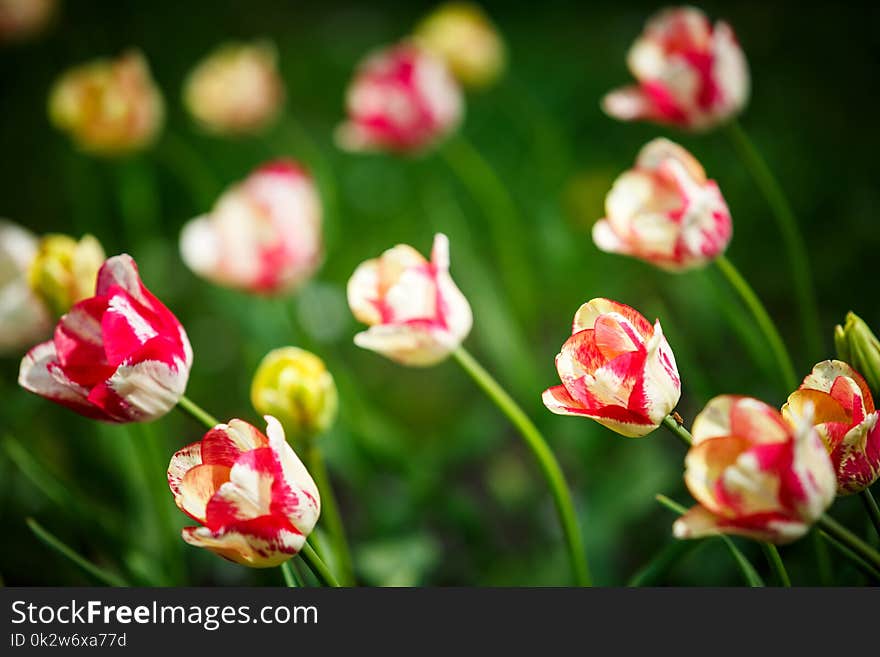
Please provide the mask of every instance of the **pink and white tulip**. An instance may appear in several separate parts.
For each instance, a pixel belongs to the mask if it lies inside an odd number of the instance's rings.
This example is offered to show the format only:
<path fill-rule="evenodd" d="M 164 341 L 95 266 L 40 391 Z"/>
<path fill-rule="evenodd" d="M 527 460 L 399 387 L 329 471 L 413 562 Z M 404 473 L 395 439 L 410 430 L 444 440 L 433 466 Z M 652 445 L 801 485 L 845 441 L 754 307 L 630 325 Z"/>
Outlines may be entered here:
<path fill-rule="evenodd" d="M 322 260 L 322 211 L 320 199 L 312 177 L 299 165 L 287 159 L 264 164 L 241 182 L 231 187 L 219 198 L 210 214 L 203 215 L 189 222 L 182 231 L 180 245 L 182 258 L 194 273 L 218 284 L 254 293 L 273 295 L 292 292 L 314 274 Z"/>
<path fill-rule="evenodd" d="M 233 562 L 252 567 L 271 567 L 279 565 L 300 551 L 320 515 L 320 500 L 318 488 L 302 463 L 286 440 L 281 424 L 273 416 L 265 416 L 268 426 L 266 435 L 242 420 L 234 419 L 227 424 L 219 424 L 205 434 L 201 441 L 188 445 L 174 454 L 168 468 L 168 482 L 178 508 L 202 525 L 182 529 L 182 537 L 189 544 L 207 549 Z"/>
<path fill-rule="evenodd" d="M 49 310 L 43 302 L 33 291 L 30 285 L 28 272 L 38 252 L 38 240 L 32 233 L 17 224 L 4 220 L 0 220 L 0 354 L 21 353 L 29 346 L 50 334 L 52 325 Z"/>
<path fill-rule="evenodd" d="M 698 503 L 675 522 L 673 532 L 677 538 L 696 538 L 719 533 L 741 535 L 783 545 L 803 536 L 834 500 L 837 485 L 834 470 L 823 443 L 807 415 L 794 426 L 785 421 L 779 411 L 756 399 L 727 395 L 713 398 L 695 420 L 692 427 L 693 444 L 686 457 L 685 484 Z"/>
<path fill-rule="evenodd" d="M 642 314 L 628 306 L 605 298 L 596 298 L 582 305 L 574 317 L 571 337 L 565 342 L 556 358 L 556 368 L 563 384 L 544 390 L 542 401 L 552 413 L 587 417 L 624 436 L 640 437 L 654 431 L 679 402 L 681 383 L 673 353 L 663 333 L 659 320 L 652 326 Z"/>
<path fill-rule="evenodd" d="M 409 245 L 398 245 L 384 252 L 379 258 L 368 260 L 358 266 L 348 283 L 347 292 L 349 305 L 356 318 L 371 327 L 355 336 L 354 341 L 360 347 L 374 351 L 405 365 L 416 366 L 432 365 L 446 358 L 467 336 L 472 326 L 472 313 L 468 301 L 454 283 L 449 273 L 449 244 L 446 235 L 436 234 L 430 262 Z"/>
<path fill-rule="evenodd" d="M 88 417 L 111 422 L 147 422 L 161 417 L 176 405 L 185 390 L 193 358 L 191 347 L 185 331 L 177 319 L 142 283 L 134 260 L 128 254 L 108 258 L 98 273 L 95 296 L 77 303 L 58 321 L 53 340 L 35 346 L 21 361 L 19 384 L 26 389 Z"/>
<path fill-rule="evenodd" d="M 359 65 L 347 92 L 347 103 L 348 120 L 340 126 L 337 134 L 340 145 L 349 150 L 373 150 L 403 152 L 419 151 L 431 146 L 451 133 L 459 125 L 463 112 L 462 95 L 458 85 L 442 59 L 423 47 L 411 42 L 405 42 L 371 54 Z"/>
<path fill-rule="evenodd" d="M 594 225 L 592 235 L 596 246 L 606 252 L 630 255 L 672 272 L 702 267 L 724 253 L 732 236 L 732 222 L 730 212 L 717 184 L 712 180 L 708 180 L 702 167 L 692 155 L 679 145 L 663 138 L 650 141 L 640 151 L 634 167 L 618 177 L 606 198 L 606 216 Z"/>
<path fill-rule="evenodd" d="M 617 89 L 606 95 L 602 102 L 603 110 L 612 117 L 625 121 L 646 120 L 693 130 L 706 130 L 725 122 L 740 113 L 748 100 L 750 84 L 747 62 L 731 27 L 725 22 L 719 21 L 713 26 L 702 11 L 692 6 L 664 9 L 648 21 L 643 32 L 628 52 L 627 64 L 638 84 Z"/>
<path fill-rule="evenodd" d="M 878 423 L 878 416 L 870 390 L 864 378 L 847 363 L 836 360 L 827 360 L 817 364 L 803 382 L 798 390 L 791 394 L 782 409 L 783 416 L 793 424 L 808 412 L 808 405 L 813 409 L 812 421 L 830 456 L 837 475 L 838 493 L 843 495 L 860 492 L 875 482 L 880 476 L 880 427 Z"/>

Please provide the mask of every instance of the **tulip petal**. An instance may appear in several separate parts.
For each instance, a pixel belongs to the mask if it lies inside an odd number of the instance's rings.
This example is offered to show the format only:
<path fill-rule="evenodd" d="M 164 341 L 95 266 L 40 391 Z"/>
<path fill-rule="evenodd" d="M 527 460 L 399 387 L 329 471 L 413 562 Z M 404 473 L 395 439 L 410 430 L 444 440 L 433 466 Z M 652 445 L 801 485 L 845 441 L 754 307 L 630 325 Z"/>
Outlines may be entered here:
<path fill-rule="evenodd" d="M 229 480 L 231 468 L 220 465 L 201 464 L 191 468 L 184 475 L 179 484 L 179 492 L 175 497 L 175 502 L 180 509 L 193 519 L 201 523 L 205 523 L 207 505 L 211 499 L 221 486 Z"/>
<path fill-rule="evenodd" d="M 265 568 L 278 566 L 300 550 L 305 542 L 305 537 L 292 526 L 278 526 L 274 517 L 266 516 L 228 526 L 215 532 L 206 527 L 187 527 L 182 530 L 182 537 L 189 544 L 208 549 L 231 561 L 247 566 Z"/>
<path fill-rule="evenodd" d="M 570 395 L 564 385 L 559 385 L 547 389 L 542 394 L 542 400 L 545 406 L 552 412 L 559 415 L 576 415 L 592 417 L 591 412 L 585 408 L 575 399 Z"/>
<path fill-rule="evenodd" d="M 201 442 L 201 453 L 203 462 L 231 467 L 243 453 L 262 447 L 268 447 L 268 438 L 257 429 L 248 423 L 234 418 L 227 424 L 218 425 L 206 433 Z"/>
<path fill-rule="evenodd" d="M 652 333 L 652 326 L 638 311 L 627 305 L 605 298 L 594 298 L 580 306 L 574 317 L 572 330 L 573 334 L 586 329 L 594 329 L 595 322 L 601 315 L 611 313 L 619 314 L 633 325 L 638 333 L 645 338 L 649 337 Z"/>
<path fill-rule="evenodd" d="M 186 473 L 191 469 L 202 464 L 201 451 L 201 442 L 196 442 L 188 445 L 174 453 L 168 466 L 167 477 L 170 488 L 175 497 L 179 494 L 180 482 Z"/>

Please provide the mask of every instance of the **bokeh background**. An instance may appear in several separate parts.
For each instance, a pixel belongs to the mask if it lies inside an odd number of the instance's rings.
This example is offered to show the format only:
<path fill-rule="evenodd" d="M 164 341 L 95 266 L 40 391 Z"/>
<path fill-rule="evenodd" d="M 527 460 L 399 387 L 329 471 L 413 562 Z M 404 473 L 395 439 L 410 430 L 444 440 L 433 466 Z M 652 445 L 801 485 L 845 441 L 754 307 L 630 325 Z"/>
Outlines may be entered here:
<path fill-rule="evenodd" d="M 109 253 L 129 252 L 138 260 L 146 284 L 182 319 L 197 354 L 187 394 L 217 416 L 258 420 L 247 398 L 251 375 L 264 352 L 287 343 L 304 346 L 324 357 L 341 390 L 341 417 L 323 441 L 362 583 L 374 585 L 564 585 L 571 577 L 550 498 L 531 457 L 510 425 L 453 362 L 425 370 L 403 368 L 351 344 L 357 327 L 346 306 L 343 287 L 356 264 L 401 241 L 427 252 L 435 230 L 451 237 L 453 275 L 473 306 L 476 325 L 466 345 L 505 384 L 538 424 L 557 453 L 573 490 L 594 577 L 600 585 L 620 585 L 669 543 L 673 515 L 653 500 L 658 492 L 690 505 L 681 480 L 683 448 L 664 431 L 643 439 L 624 439 L 589 421 L 550 415 L 539 402 L 542 389 L 558 381 L 552 363 L 578 305 L 595 296 L 613 297 L 661 319 L 684 378 L 680 412 L 688 422 L 710 397 L 725 392 L 751 394 L 778 406 L 786 397 L 768 350 L 731 288 L 712 269 L 675 276 L 595 249 L 589 235 L 614 177 L 630 165 L 643 142 L 664 134 L 690 148 L 721 186 L 734 216 L 734 238 L 728 254 L 758 290 L 794 353 L 799 374 L 832 353 L 831 331 L 850 308 L 880 327 L 875 282 L 880 232 L 877 227 L 877 8 L 807 3 L 703 3 L 709 16 L 731 21 L 750 61 L 754 94 L 742 120 L 787 189 L 809 248 L 824 326 L 825 352 L 805 353 L 781 238 L 767 206 L 723 131 L 696 137 L 648 125 L 619 124 L 600 113 L 601 94 L 629 80 L 624 53 L 658 4 L 638 2 L 484 2 L 508 43 L 509 69 L 501 84 L 469 97 L 463 135 L 433 154 L 407 158 L 343 153 L 332 142 L 348 77 L 365 51 L 403 37 L 432 3 L 85 1 L 65 2 L 53 26 L 39 39 L 0 49 L 0 214 L 37 232 L 94 233 Z M 247 570 L 185 544 L 166 527 L 186 524 L 169 494 L 158 502 L 150 492 L 173 450 L 200 437 L 201 428 L 175 412 L 146 428 L 98 425 L 17 388 L 18 356 L 3 359 L 0 440 L 0 574 L 6 584 L 73 585 L 91 582 L 83 572 L 38 541 L 24 523 L 31 516 L 84 555 L 135 584 L 281 584 L 280 572 Z M 311 284 L 289 301 L 259 299 L 218 288 L 193 276 L 180 262 L 176 239 L 184 221 L 207 210 L 221 190 L 263 161 L 279 154 L 302 160 L 316 172 L 325 201 L 326 263 Z M 149 152 L 119 161 L 103 161 L 81 153 L 49 126 L 45 109 L 49 85 L 65 67 L 130 47 L 141 47 L 166 98 L 168 121 L 162 137 Z M 205 136 L 182 111 L 179 92 L 188 69 L 221 40 L 268 37 L 277 44 L 288 100 L 279 124 L 260 137 L 229 139 Z M 720 540 L 706 540 L 682 559 L 660 583 L 679 585 L 741 585 L 741 575 Z M 809 538 L 781 550 L 795 584 L 857 584 L 862 577 L 838 556 L 824 569 Z M 504 230 L 493 232 L 481 200 L 493 193 L 468 156 L 472 146 L 492 165 L 516 204 Z M 863 534 L 865 522 L 857 499 L 842 499 L 834 507 L 835 516 Z M 771 579 L 755 544 L 736 541 L 761 572 Z M 470 170 L 482 196 L 463 186 L 454 166 Z"/>

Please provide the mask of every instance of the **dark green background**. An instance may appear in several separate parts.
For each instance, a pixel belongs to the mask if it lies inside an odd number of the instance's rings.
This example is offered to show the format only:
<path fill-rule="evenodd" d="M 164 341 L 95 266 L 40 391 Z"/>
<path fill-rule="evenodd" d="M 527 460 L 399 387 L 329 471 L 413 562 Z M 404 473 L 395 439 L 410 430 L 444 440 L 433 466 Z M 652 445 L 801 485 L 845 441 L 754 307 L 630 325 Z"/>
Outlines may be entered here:
<path fill-rule="evenodd" d="M 652 499 L 660 491 L 690 505 L 681 480 L 683 448 L 664 431 L 644 439 L 624 439 L 586 420 L 553 416 L 540 404 L 540 391 L 558 381 L 552 363 L 578 305 L 595 296 L 611 296 L 661 320 L 684 378 L 680 412 L 688 421 L 716 393 L 745 393 L 779 406 L 787 396 L 759 333 L 716 270 L 670 275 L 638 262 L 601 253 L 592 244 L 589 227 L 602 215 L 604 194 L 647 139 L 666 134 L 692 150 L 720 185 L 734 216 L 734 238 L 728 254 L 761 294 L 793 352 L 800 375 L 832 353 L 831 330 L 850 308 L 880 327 L 875 287 L 877 261 L 877 9 L 844 6 L 765 3 L 705 4 L 708 14 L 731 20 L 750 61 L 754 93 L 742 120 L 788 191 L 809 247 L 822 315 L 826 352 L 805 353 L 781 238 L 765 203 L 723 132 L 694 137 L 648 125 L 618 123 L 601 114 L 598 103 L 605 91 L 630 81 L 623 57 L 656 5 L 649 3 L 499 3 L 488 7 L 509 45 L 509 75 L 493 89 L 469 96 L 463 134 L 491 163 L 516 202 L 517 215 L 505 225 L 503 242 L 491 237 L 486 215 L 439 154 L 410 158 L 343 154 L 333 144 L 332 131 L 342 117 L 344 88 L 355 63 L 365 51 L 404 36 L 430 3 L 92 2 L 67 2 L 55 26 L 36 42 L 0 49 L 0 214 L 35 230 L 97 235 L 109 254 L 127 251 L 138 260 L 145 283 L 177 314 L 188 330 L 196 354 L 188 394 L 217 416 L 257 420 L 247 398 L 251 374 L 265 351 L 286 344 L 306 344 L 327 360 L 341 388 L 341 418 L 324 441 L 362 582 L 370 584 L 559 585 L 571 580 L 549 495 L 516 432 L 452 362 L 427 370 L 405 369 L 351 344 L 357 327 L 344 302 L 344 284 L 357 263 L 401 241 L 427 252 L 435 230 L 451 237 L 453 275 L 473 306 L 476 325 L 466 345 L 505 383 L 546 434 L 571 481 L 596 582 L 621 585 L 671 539 L 672 515 Z M 158 510 L 147 493 L 173 450 L 200 437 L 200 427 L 174 413 L 141 432 L 95 424 L 17 388 L 18 357 L 2 360 L 2 435 L 7 449 L 0 451 L 0 574 L 7 584 L 81 584 L 90 580 L 38 541 L 23 523 L 31 515 L 83 554 L 136 583 L 213 584 L 281 583 L 280 572 L 244 569 L 184 544 L 157 520 L 163 512 L 184 526 L 169 493 Z M 326 263 L 312 284 L 290 303 L 246 297 L 197 280 L 180 262 L 175 241 L 184 221 L 206 210 L 222 188 L 275 154 L 299 157 L 315 169 L 328 201 Z M 168 125 L 156 148 L 141 156 L 113 163 L 82 155 L 48 125 L 44 105 L 53 78 L 70 65 L 131 46 L 143 49 L 167 101 Z M 207 137 L 193 127 L 179 104 L 183 76 L 197 60 L 223 39 L 269 37 L 278 45 L 288 95 L 285 117 L 263 137 L 233 140 Z M 672 584 L 741 584 L 741 577 L 720 541 L 712 539 L 678 564 L 662 582 Z M 796 584 L 859 583 L 860 575 L 835 556 L 831 580 L 821 575 L 810 538 L 781 550 Z M 834 514 L 864 535 L 865 521 L 855 498 L 836 502 Z M 737 541 L 763 574 L 770 576 L 755 544 Z M 158 447 L 150 468 L 139 465 L 142 444 Z M 501 268 L 497 257 L 504 248 L 519 261 L 515 270 Z M 27 460 L 37 476 L 23 476 L 18 466 Z"/>

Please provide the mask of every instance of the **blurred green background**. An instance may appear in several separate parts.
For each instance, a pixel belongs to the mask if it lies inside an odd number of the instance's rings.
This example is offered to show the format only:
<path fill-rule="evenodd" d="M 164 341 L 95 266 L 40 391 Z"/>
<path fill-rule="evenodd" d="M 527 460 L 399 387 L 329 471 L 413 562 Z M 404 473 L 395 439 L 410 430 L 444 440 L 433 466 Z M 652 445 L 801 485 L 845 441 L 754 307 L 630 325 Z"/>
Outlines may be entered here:
<path fill-rule="evenodd" d="M 466 345 L 522 403 L 556 450 L 573 490 L 595 579 L 601 585 L 620 585 L 671 541 L 672 514 L 653 500 L 661 492 L 690 505 L 681 477 L 684 450 L 663 431 L 644 439 L 624 439 L 587 420 L 553 416 L 540 404 L 540 391 L 558 380 L 552 363 L 578 305 L 596 295 L 616 298 L 661 321 L 678 360 L 684 388 L 679 411 L 688 423 L 710 397 L 727 392 L 750 394 L 778 406 L 786 397 L 767 347 L 730 288 L 714 269 L 675 276 L 596 250 L 589 235 L 610 185 L 648 139 L 664 134 L 690 148 L 720 185 L 734 216 L 734 238 L 728 253 L 765 301 L 793 352 L 800 375 L 832 353 L 831 330 L 850 308 L 880 328 L 874 284 L 878 246 L 877 130 L 878 9 L 825 3 L 704 3 L 708 16 L 731 21 L 750 61 L 754 94 L 742 119 L 791 198 L 810 251 L 823 322 L 826 352 L 805 353 L 781 238 L 764 201 L 723 131 L 696 137 L 648 125 L 618 123 L 601 114 L 598 101 L 607 90 L 630 81 L 624 54 L 657 4 L 636 2 L 512 2 L 484 4 L 508 42 L 509 74 L 491 90 L 469 95 L 463 133 L 437 153 L 411 158 L 343 153 L 333 145 L 332 131 L 343 115 L 343 94 L 354 64 L 368 50 L 403 37 L 432 3 L 89 1 L 66 2 L 53 28 L 33 42 L 0 48 L 0 215 L 35 230 L 97 235 L 109 255 L 125 251 L 136 257 L 146 284 L 182 319 L 196 354 L 187 394 L 217 416 L 258 420 L 247 399 L 251 375 L 264 352 L 287 343 L 305 346 L 325 358 L 341 389 L 341 418 L 323 441 L 362 583 L 374 585 L 565 585 L 570 571 L 549 495 L 530 455 L 511 426 L 453 362 L 425 370 L 403 368 L 351 344 L 357 326 L 345 305 L 344 284 L 358 263 L 401 241 L 427 252 L 435 230 L 451 238 L 453 276 L 474 307 L 475 327 Z M 75 585 L 92 580 L 37 540 L 24 523 L 31 516 L 93 561 L 137 584 L 282 584 L 280 572 L 248 570 L 186 545 L 166 527 L 186 524 L 167 491 L 160 504 L 152 493 L 173 450 L 200 437 L 202 429 L 176 412 L 144 429 L 99 425 L 23 391 L 16 386 L 19 357 L 2 359 L 0 482 L 0 574 L 6 584 Z M 267 158 L 282 155 L 301 159 L 314 170 L 326 202 L 326 262 L 312 283 L 290 301 L 259 299 L 217 288 L 191 275 L 178 257 L 177 236 L 184 221 L 209 209 L 218 192 Z M 82 154 L 47 124 L 47 89 L 65 67 L 130 47 L 141 47 L 166 98 L 168 121 L 158 145 L 140 156 L 109 162 Z M 287 91 L 286 114 L 266 135 L 235 140 L 204 136 L 183 112 L 179 91 L 188 68 L 222 40 L 268 37 L 276 43 Z M 517 206 L 502 230 L 493 230 L 483 206 L 448 165 L 468 166 L 471 145 L 492 165 Z M 707 540 L 670 570 L 661 583 L 681 585 L 742 584 L 742 578 L 722 542 Z M 823 572 L 809 537 L 781 550 L 795 584 L 859 584 L 861 575 L 835 554 L 831 572 Z M 838 500 L 833 514 L 864 536 L 866 523 L 857 499 Z M 736 540 L 764 576 L 771 577 L 755 544 Z M 477 189 L 491 198 L 492 187 L 477 177 Z"/>

